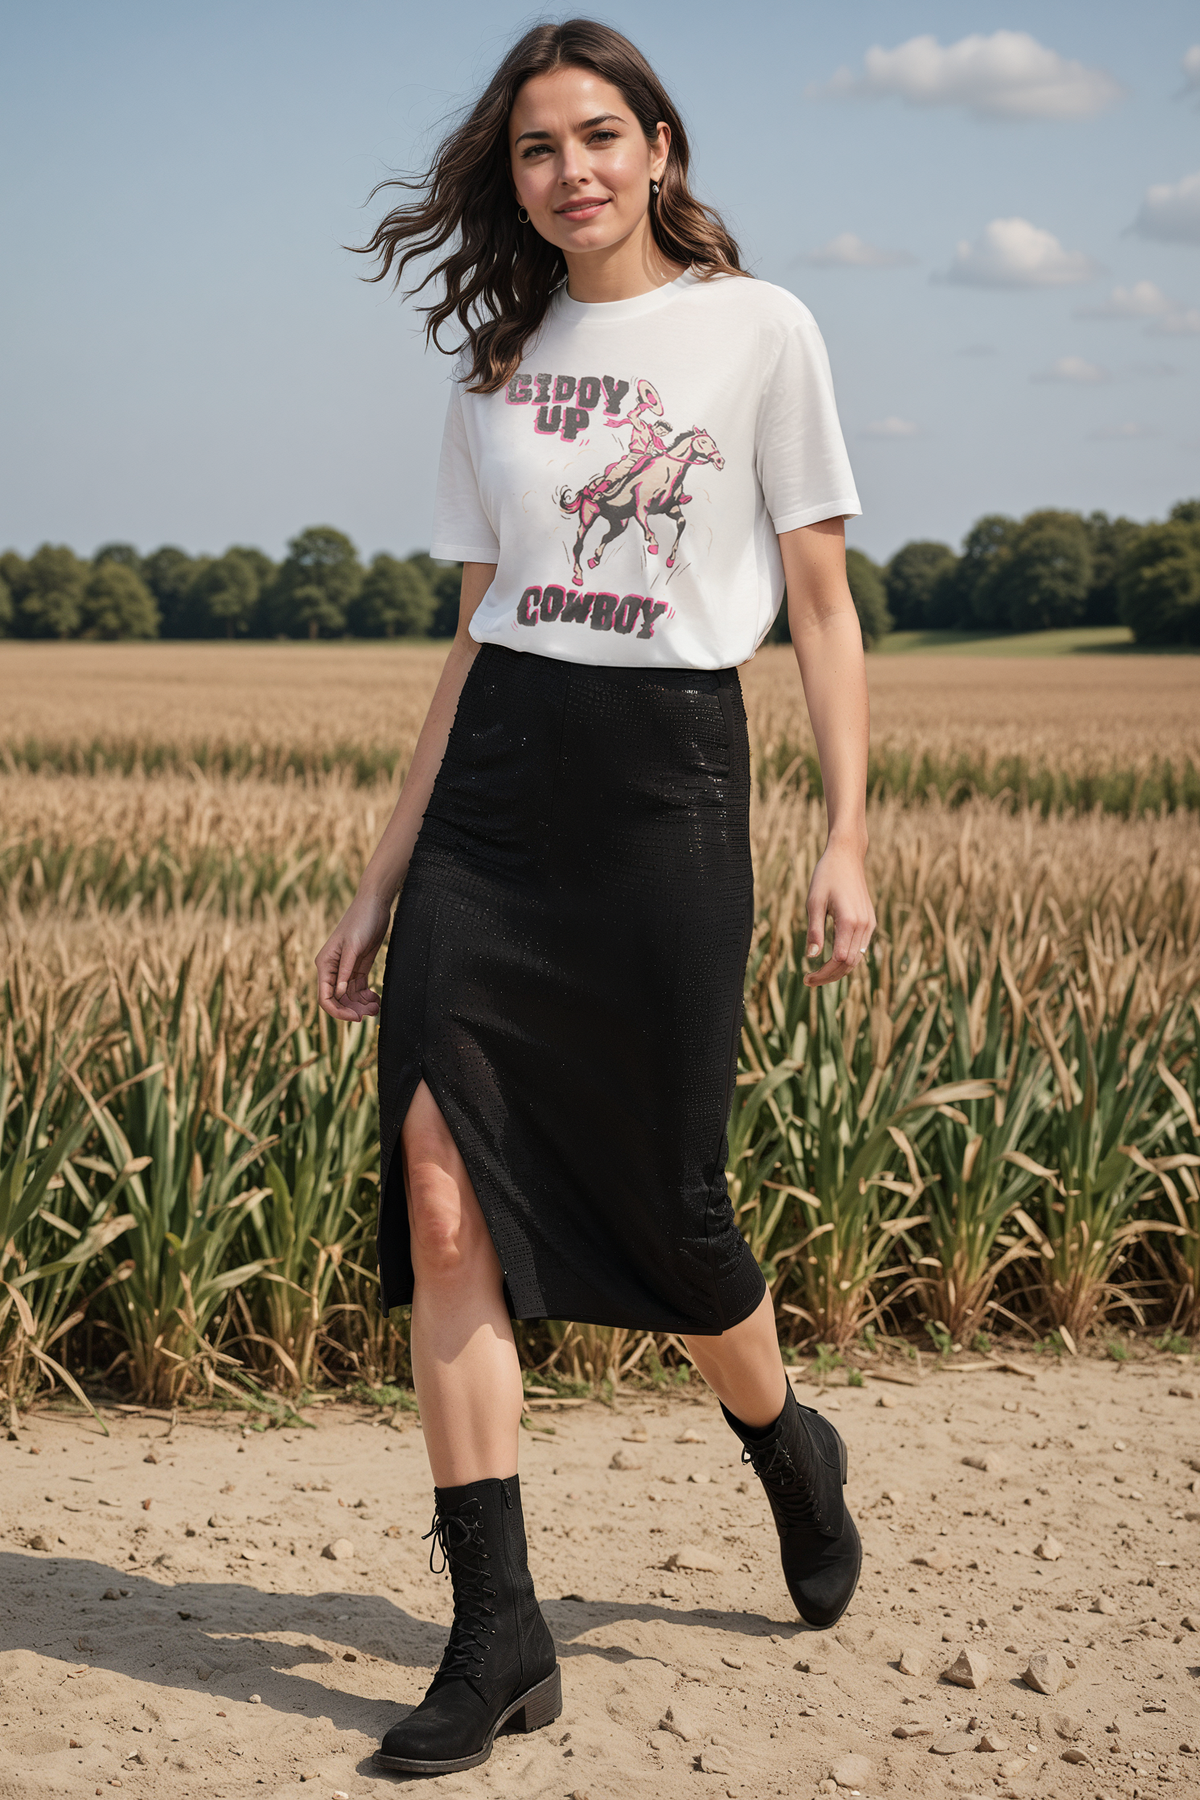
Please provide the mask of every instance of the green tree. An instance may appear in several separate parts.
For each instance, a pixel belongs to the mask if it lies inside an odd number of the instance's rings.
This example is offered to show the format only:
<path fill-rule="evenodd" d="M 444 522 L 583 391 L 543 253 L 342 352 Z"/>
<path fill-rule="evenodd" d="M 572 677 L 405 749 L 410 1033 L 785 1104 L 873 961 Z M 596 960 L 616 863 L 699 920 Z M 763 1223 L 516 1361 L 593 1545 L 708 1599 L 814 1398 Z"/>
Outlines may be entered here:
<path fill-rule="evenodd" d="M 203 565 L 195 576 L 188 593 L 191 626 L 197 635 L 217 635 L 231 638 L 250 634 L 256 625 L 260 593 L 274 571 L 270 560 L 259 551 L 233 546 L 220 557 Z"/>
<path fill-rule="evenodd" d="M 383 552 L 373 558 L 350 614 L 351 627 L 357 634 L 368 637 L 421 636 L 429 633 L 437 606 L 436 598 L 424 576 L 412 561 L 402 561 Z"/>
<path fill-rule="evenodd" d="M 451 638 L 457 631 L 461 590 L 462 563 L 434 560 L 426 551 L 416 551 L 406 559 L 425 580 L 435 598 L 435 610 L 428 634 L 435 638 Z"/>
<path fill-rule="evenodd" d="M 94 570 L 84 588 L 82 604 L 84 635 L 90 638 L 113 640 L 129 638 L 148 639 L 157 637 L 159 625 L 158 611 L 149 589 L 133 569 L 120 562 L 109 561 Z"/>
<path fill-rule="evenodd" d="M 918 540 L 906 544 L 891 558 L 884 571 L 887 608 L 897 629 L 918 630 L 937 628 L 952 621 L 942 616 L 956 605 L 949 591 L 959 560 L 950 546 L 936 541 Z"/>
<path fill-rule="evenodd" d="M 888 610 L 883 569 L 864 553 L 856 549 L 847 549 L 846 554 L 846 569 L 847 579 L 862 633 L 864 648 L 869 649 L 892 628 L 892 619 Z"/>
<path fill-rule="evenodd" d="M 100 547 L 91 559 L 94 568 L 110 562 L 130 569 L 140 576 L 143 572 L 143 560 L 135 546 L 122 542 L 110 542 Z"/>
<path fill-rule="evenodd" d="M 15 619 L 15 608 L 10 587 L 4 577 L 0 573 L 0 636 L 6 636 L 11 632 Z"/>
<path fill-rule="evenodd" d="M 26 560 L 13 550 L 8 550 L 0 554 L 0 574 L 15 596 L 22 589 L 28 566 Z"/>
<path fill-rule="evenodd" d="M 1143 529 L 1141 525 L 1123 516 L 1112 520 L 1102 511 L 1094 511 L 1083 520 L 1093 561 L 1091 581 L 1086 598 L 1082 622 L 1090 626 L 1114 625 L 1120 621 L 1116 576 L 1123 558 Z"/>
<path fill-rule="evenodd" d="M 1068 627 L 1082 622 L 1092 578 L 1092 561 L 1087 529 L 1078 513 L 1046 510 L 1029 514 L 1014 532 L 1005 561 L 996 578 L 996 591 L 1001 617 L 1011 631 L 1024 632 Z"/>
<path fill-rule="evenodd" d="M 301 628 L 300 634 L 314 641 L 322 634 L 335 635 L 343 631 L 345 626 L 345 612 L 330 599 L 325 589 L 312 582 L 292 589 L 289 598 L 289 609 L 294 634 L 297 627 Z"/>
<path fill-rule="evenodd" d="M 1006 515 L 983 515 L 972 527 L 963 540 L 962 552 L 953 579 L 955 609 L 958 623 L 965 629 L 1008 629 L 999 590 L 999 581 L 1017 531 L 1017 521 Z"/>
<path fill-rule="evenodd" d="M 19 628 L 23 635 L 38 638 L 70 638 L 79 631 L 83 618 L 83 595 L 88 569 L 68 547 L 43 544 L 28 561 L 16 597 Z"/>
<path fill-rule="evenodd" d="M 193 585 L 209 559 L 192 557 L 176 546 L 161 547 L 143 560 L 141 574 L 158 607 L 161 620 L 161 635 L 170 639 L 191 636 L 194 629 L 190 596 Z"/>
<path fill-rule="evenodd" d="M 323 633 L 333 635 L 346 630 L 347 613 L 362 584 L 362 571 L 355 546 L 345 534 L 325 525 L 305 529 L 287 543 L 289 553 L 272 585 L 271 608 L 276 629 L 290 635 L 306 635 L 314 639 Z"/>
<path fill-rule="evenodd" d="M 1172 506 L 1169 515 L 1169 522 L 1173 522 L 1189 524 L 1200 524 L 1200 498 L 1178 502 Z"/>
<path fill-rule="evenodd" d="M 1200 644 L 1200 525 L 1179 518 L 1164 524 L 1145 527 L 1131 545 L 1120 565 L 1117 581 L 1121 621 L 1131 628 L 1137 643 L 1149 645 Z"/>

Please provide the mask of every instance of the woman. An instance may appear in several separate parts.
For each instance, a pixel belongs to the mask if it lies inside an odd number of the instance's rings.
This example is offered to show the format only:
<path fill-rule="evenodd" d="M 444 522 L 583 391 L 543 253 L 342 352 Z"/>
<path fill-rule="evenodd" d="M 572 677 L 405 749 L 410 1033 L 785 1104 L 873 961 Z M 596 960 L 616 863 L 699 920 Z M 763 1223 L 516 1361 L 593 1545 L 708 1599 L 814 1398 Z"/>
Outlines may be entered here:
<path fill-rule="evenodd" d="M 552 1317 L 680 1333 L 767 1490 L 792 1599 L 811 1625 L 832 1625 L 855 1591 L 862 1549 L 842 1497 L 847 1455 L 833 1424 L 797 1404 L 785 1379 L 766 1283 L 734 1225 L 723 1170 L 753 904 L 748 838 L 749 752 L 736 669 L 765 637 L 784 594 L 828 796 L 829 838 L 808 894 L 808 955 L 819 956 L 832 915 L 834 951 L 809 982 L 838 980 L 865 951 L 875 921 L 863 873 L 867 708 L 861 636 L 844 575 L 843 519 L 860 510 L 839 430 L 824 347 L 809 314 L 790 294 L 746 277 L 729 233 L 688 191 L 688 144 L 675 109 L 637 49 L 606 26 L 575 21 L 533 28 L 508 55 L 468 117 L 444 142 L 414 201 L 391 212 L 366 248 L 398 276 L 412 256 L 454 245 L 425 281 L 442 284 L 428 333 L 456 317 L 467 334 L 444 433 L 432 553 L 464 562 L 459 626 L 397 806 L 348 911 L 318 957 L 321 1005 L 337 1020 L 380 1014 L 381 1191 L 379 1253 L 384 1306 L 412 1302 L 411 1360 L 435 1487 L 434 1534 L 454 1582 L 454 1620 L 445 1657 L 423 1702 L 385 1736 L 379 1766 L 412 1773 L 449 1773 L 486 1760 L 499 1727 L 535 1729 L 561 1712 L 559 1666 L 528 1572 L 516 1462 L 523 1387 L 510 1319 Z M 631 460 L 620 435 L 640 402 L 681 422 Z M 399 891 L 381 1003 L 368 980 Z"/>

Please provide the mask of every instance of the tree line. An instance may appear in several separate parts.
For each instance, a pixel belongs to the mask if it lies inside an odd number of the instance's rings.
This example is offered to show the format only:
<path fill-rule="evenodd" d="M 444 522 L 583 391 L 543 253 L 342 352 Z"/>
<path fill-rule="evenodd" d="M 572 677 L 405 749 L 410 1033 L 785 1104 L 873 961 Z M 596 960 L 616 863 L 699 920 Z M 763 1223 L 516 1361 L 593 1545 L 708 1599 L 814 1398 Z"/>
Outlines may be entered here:
<path fill-rule="evenodd" d="M 380 552 L 365 568 L 351 539 L 330 526 L 307 527 L 288 542 L 286 559 L 277 564 L 256 547 L 232 546 L 220 556 L 192 555 L 170 545 L 143 556 L 130 543 L 107 543 L 87 562 L 66 547 L 44 544 L 27 560 L 10 550 L 0 555 L 0 632 L 27 638 L 143 639 L 393 637 L 450 637 L 456 628 L 461 564 L 438 562 L 421 551 L 402 559 Z"/>
<path fill-rule="evenodd" d="M 27 560 L 11 550 L 0 555 L 0 635 L 48 639 L 450 637 L 456 627 L 461 566 L 416 552 L 402 559 L 380 552 L 365 567 L 351 539 L 330 526 L 313 526 L 292 537 L 279 564 L 254 547 L 232 546 L 220 556 L 192 555 L 170 545 L 143 556 L 129 543 L 107 543 L 88 562 L 66 547 L 44 544 Z M 973 524 L 957 554 L 947 543 L 909 541 L 882 566 L 857 549 L 847 551 L 847 574 L 867 646 L 894 629 L 1020 633 L 1075 626 L 1126 624 L 1141 645 L 1200 644 L 1200 499 L 1175 504 L 1165 522 L 1144 524 L 1099 512 L 1035 511 L 1020 519 L 989 513 Z M 786 608 L 770 636 L 787 641 Z"/>
<path fill-rule="evenodd" d="M 1004 634 L 1082 626 L 1127 625 L 1138 643 L 1150 645 L 1200 644 L 1200 499 L 1176 503 L 1165 522 L 1144 524 L 1096 511 L 1086 515 L 1060 510 L 1037 510 L 1018 520 L 1002 514 L 984 515 L 968 531 L 959 554 L 943 543 L 916 540 L 903 546 L 880 572 L 890 628 L 913 630 L 949 629 Z"/>

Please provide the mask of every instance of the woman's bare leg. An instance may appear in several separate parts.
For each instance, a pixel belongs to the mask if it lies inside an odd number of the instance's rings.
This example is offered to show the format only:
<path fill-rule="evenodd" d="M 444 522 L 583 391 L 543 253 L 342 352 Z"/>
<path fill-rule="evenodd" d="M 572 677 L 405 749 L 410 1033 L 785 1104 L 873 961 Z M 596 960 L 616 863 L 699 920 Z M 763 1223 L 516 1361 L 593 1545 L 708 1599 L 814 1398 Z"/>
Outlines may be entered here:
<path fill-rule="evenodd" d="M 699 1372 L 736 1419 L 753 1429 L 766 1428 L 779 1417 L 786 1397 L 787 1381 L 779 1348 L 772 1300 L 768 1291 L 753 1314 L 739 1324 L 718 1336 L 684 1337 L 684 1343 Z"/>
<path fill-rule="evenodd" d="M 419 1083 L 402 1129 L 401 1144 L 409 1216 L 414 1277 L 410 1354 L 427 1452 L 436 1486 L 452 1487 L 490 1478 L 505 1479 L 516 1474 L 523 1382 L 505 1300 L 500 1264 L 461 1155 L 425 1081 Z"/>

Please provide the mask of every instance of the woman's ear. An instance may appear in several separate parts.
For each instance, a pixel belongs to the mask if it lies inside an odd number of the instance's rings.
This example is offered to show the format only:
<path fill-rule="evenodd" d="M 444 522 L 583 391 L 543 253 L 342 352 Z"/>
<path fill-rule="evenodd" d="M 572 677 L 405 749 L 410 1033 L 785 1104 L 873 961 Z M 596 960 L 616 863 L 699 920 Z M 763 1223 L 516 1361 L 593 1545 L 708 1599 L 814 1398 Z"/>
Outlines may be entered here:
<path fill-rule="evenodd" d="M 660 181 L 669 160 L 671 137 L 670 125 L 663 121 L 659 121 L 657 127 L 657 139 L 654 154 L 651 161 L 651 178 Z"/>

